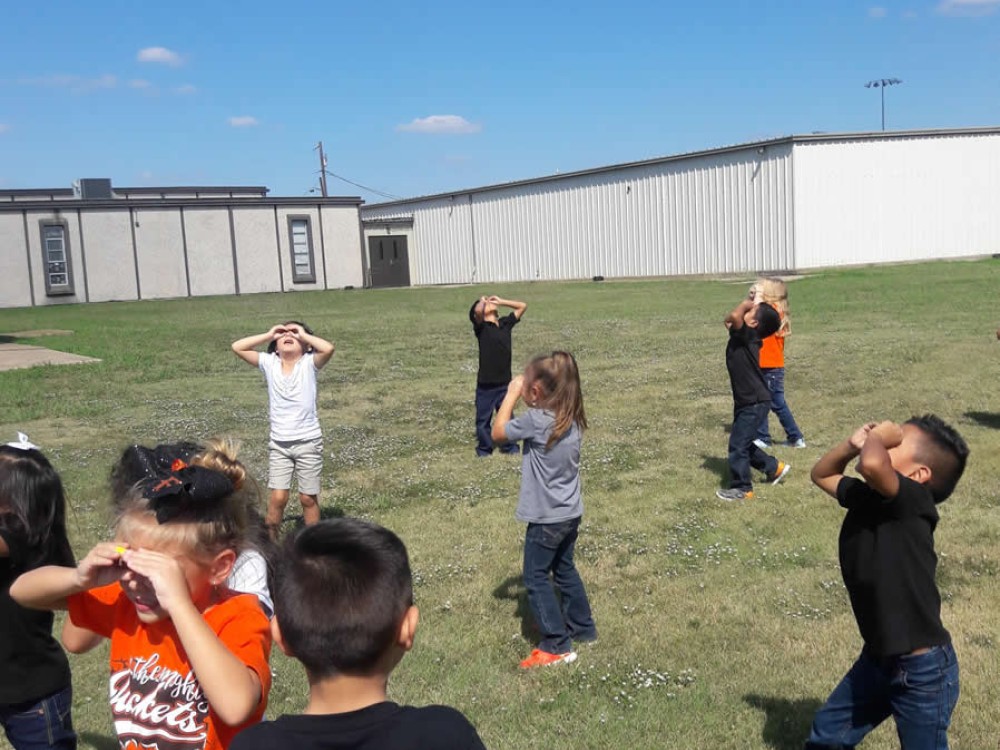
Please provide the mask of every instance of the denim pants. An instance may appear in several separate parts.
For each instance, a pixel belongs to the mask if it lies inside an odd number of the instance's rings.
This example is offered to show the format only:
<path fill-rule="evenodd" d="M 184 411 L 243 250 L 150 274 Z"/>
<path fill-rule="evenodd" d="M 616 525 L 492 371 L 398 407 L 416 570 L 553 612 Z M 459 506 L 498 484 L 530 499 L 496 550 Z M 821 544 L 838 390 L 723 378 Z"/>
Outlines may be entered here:
<path fill-rule="evenodd" d="M 0 704 L 0 724 L 4 728 L 7 738 L 15 750 L 47 750 L 52 747 L 61 750 L 75 750 L 77 746 L 77 738 L 72 726 L 71 714 L 72 696 L 72 686 L 68 686 L 44 699 L 20 704 Z"/>
<path fill-rule="evenodd" d="M 528 523 L 524 548 L 523 576 L 530 608 L 542 637 L 538 648 L 548 653 L 561 654 L 571 651 L 571 641 L 593 641 L 598 637 L 584 585 L 574 564 L 573 555 L 581 518 L 556 523 L 548 524 Z M 560 599 L 555 595 L 558 588 Z"/>
<path fill-rule="evenodd" d="M 864 651 L 815 716 L 806 750 L 824 750 L 855 747 L 871 731 L 890 715 L 894 718 L 902 750 L 948 750 L 947 731 L 959 693 L 959 667 L 951 643 L 933 648 L 924 654 L 884 658 L 877 658 Z"/>
<path fill-rule="evenodd" d="M 730 488 L 746 492 L 752 490 L 751 466 L 771 477 L 776 471 L 778 466 L 778 460 L 755 445 L 753 441 L 762 419 L 766 419 L 770 406 L 767 401 L 735 409 L 728 447 L 728 458 L 730 474 Z"/>
<path fill-rule="evenodd" d="M 762 372 L 771 395 L 771 410 L 776 414 L 789 442 L 794 442 L 800 439 L 804 439 L 804 435 L 798 426 L 785 399 L 784 390 L 785 368 L 762 368 Z M 768 416 L 766 413 L 757 432 L 757 438 L 767 443 L 771 442 L 768 420 Z"/>
<path fill-rule="evenodd" d="M 491 424 L 493 416 L 498 410 L 508 390 L 508 384 L 493 386 L 477 386 L 475 403 L 476 413 L 476 432 L 477 438 L 476 453 L 480 456 L 487 456 L 492 454 L 494 447 L 494 443 L 491 436 Z M 507 454 L 518 454 L 520 450 L 516 441 L 500 445 L 500 452 Z"/>

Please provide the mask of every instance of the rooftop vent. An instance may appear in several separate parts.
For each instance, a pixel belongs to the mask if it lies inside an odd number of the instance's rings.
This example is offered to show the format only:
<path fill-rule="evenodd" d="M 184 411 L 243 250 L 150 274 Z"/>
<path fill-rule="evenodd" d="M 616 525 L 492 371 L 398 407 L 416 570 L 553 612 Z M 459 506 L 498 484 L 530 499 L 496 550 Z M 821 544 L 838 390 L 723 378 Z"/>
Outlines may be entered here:
<path fill-rule="evenodd" d="M 109 200 L 113 198 L 110 178 L 83 178 L 73 182 L 74 197 L 83 200 Z"/>

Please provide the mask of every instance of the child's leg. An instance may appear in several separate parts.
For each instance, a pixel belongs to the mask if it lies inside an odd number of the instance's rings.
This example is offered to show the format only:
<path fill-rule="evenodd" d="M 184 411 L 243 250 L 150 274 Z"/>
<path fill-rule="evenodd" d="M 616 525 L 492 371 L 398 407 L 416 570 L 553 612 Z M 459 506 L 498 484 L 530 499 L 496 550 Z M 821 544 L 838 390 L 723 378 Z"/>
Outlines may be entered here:
<path fill-rule="evenodd" d="M 301 441 L 295 448 L 295 471 L 300 501 L 303 512 L 303 520 L 306 525 L 317 523 L 320 519 L 319 495 L 321 487 L 321 480 L 323 461 L 323 441 L 321 437 L 316 439 Z"/>
<path fill-rule="evenodd" d="M 477 386 L 475 402 L 476 416 L 476 435 L 477 439 L 476 452 L 478 456 L 489 456 L 493 451 L 494 446 L 491 435 L 491 421 L 494 410 L 493 405 L 494 401 L 493 396 L 494 388 Z"/>
<path fill-rule="evenodd" d="M 842 748 L 853 748 L 870 732 L 890 715 L 889 682 L 891 675 L 863 651 L 852 667 L 815 715 L 810 734 L 804 750 L 836 750 Z"/>
<path fill-rule="evenodd" d="M 265 524 L 272 541 L 277 541 L 285 509 L 289 500 L 289 490 L 272 489 L 270 493 L 267 512 L 265 518 Z"/>
<path fill-rule="evenodd" d="M 294 459 L 288 443 L 271 440 L 269 444 L 269 474 L 268 485 L 270 492 L 267 512 L 265 518 L 265 523 L 272 540 L 277 540 L 285 509 L 289 499 L 289 491 L 294 470 Z"/>
<path fill-rule="evenodd" d="M 794 442 L 804 438 L 802 432 L 798 426 L 786 401 L 784 386 L 785 372 L 784 368 L 775 368 L 770 370 L 767 375 L 769 388 L 771 392 L 772 402 L 771 408 L 777 416 L 785 432 L 788 442 Z"/>
<path fill-rule="evenodd" d="M 584 585 L 574 563 L 574 551 L 577 538 L 580 519 L 574 519 L 572 530 L 564 539 L 558 548 L 553 563 L 553 580 L 561 595 L 562 612 L 571 638 L 575 641 L 593 641 L 597 639 L 597 631 Z"/>
<path fill-rule="evenodd" d="M 17 705 L 0 705 L 0 721 L 12 746 L 18 750 L 77 750 L 77 737 L 73 728 L 71 714 L 72 690 L 69 686 L 39 701 Z"/>
<path fill-rule="evenodd" d="M 490 419 L 498 412 L 507 392 L 507 387 L 504 386 L 497 389 L 493 397 Z M 499 449 L 501 453 L 509 455 L 520 455 L 520 445 L 516 442 L 507 442 L 500 445 Z"/>
<path fill-rule="evenodd" d="M 756 439 L 770 445 L 772 441 L 769 429 L 769 413 L 765 413 L 763 418 L 757 431 Z M 774 389 L 772 383 L 772 368 L 761 368 L 764 378 L 769 390 L 772 394 L 772 409 L 773 407 L 773 393 Z"/>
<path fill-rule="evenodd" d="M 530 608 L 542 637 L 538 649 L 553 654 L 563 654 L 571 651 L 571 641 L 554 588 L 549 576 L 557 550 L 571 529 L 567 522 L 554 524 L 528 524 L 524 548 L 523 575 Z"/>
<path fill-rule="evenodd" d="M 767 463 L 766 459 L 761 457 L 769 455 L 754 446 L 753 442 L 762 416 L 766 417 L 768 406 L 766 402 L 735 409 L 728 447 L 728 457 L 730 473 L 730 488 L 746 492 L 752 490 L 751 464 L 760 469 L 757 464 Z M 778 462 L 769 456 L 776 466 Z"/>
<path fill-rule="evenodd" d="M 901 745 L 907 750 L 948 750 L 947 732 L 951 717 L 959 695 L 959 667 L 953 648 L 949 645 L 933 648 L 925 654 L 898 657 L 898 671 L 893 681 L 890 701 Z"/>

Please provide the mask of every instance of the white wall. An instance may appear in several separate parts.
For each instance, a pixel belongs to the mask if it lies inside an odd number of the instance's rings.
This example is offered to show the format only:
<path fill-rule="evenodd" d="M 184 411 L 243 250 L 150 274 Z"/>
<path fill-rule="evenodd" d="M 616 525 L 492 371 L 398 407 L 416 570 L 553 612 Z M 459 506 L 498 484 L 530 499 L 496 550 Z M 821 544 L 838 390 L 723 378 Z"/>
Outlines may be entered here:
<path fill-rule="evenodd" d="M 235 235 L 238 257 L 238 268 L 241 293 L 255 293 L 281 290 L 278 249 L 275 227 L 274 207 L 270 206 L 260 207 L 235 207 L 233 211 Z"/>
<path fill-rule="evenodd" d="M 228 212 L 225 207 L 213 208 L 193 208 L 185 208 L 185 221 L 192 296 L 232 294 L 236 292 L 236 278 L 234 270 Z"/>
<path fill-rule="evenodd" d="M 135 268 L 129 210 L 117 209 L 112 211 L 92 212 L 83 211 L 80 215 L 85 245 L 87 282 L 90 302 L 137 299 Z M 74 269 L 78 301 L 84 301 L 83 293 L 84 285 L 82 264 L 76 263 L 80 248 L 78 240 L 74 249 Z M 31 238 L 32 249 L 38 247 L 36 239 Z"/>
<path fill-rule="evenodd" d="M 179 209 L 136 208 L 133 215 L 141 294 L 144 299 L 181 297 L 188 295 L 181 218 Z"/>
<path fill-rule="evenodd" d="M 326 254 L 326 275 L 329 288 L 342 288 L 347 286 L 362 287 L 365 283 L 361 255 L 362 249 L 361 230 L 358 210 L 354 207 L 334 207 L 324 206 L 321 210 L 321 215 Z"/>
<path fill-rule="evenodd" d="M 31 288 L 29 284 L 28 261 L 25 247 L 23 219 L 20 213 L 0 213 L 0 307 L 19 307 L 32 305 Z M 31 258 L 32 265 L 41 264 L 41 254 Z M 41 294 L 44 296 L 44 287 Z"/>

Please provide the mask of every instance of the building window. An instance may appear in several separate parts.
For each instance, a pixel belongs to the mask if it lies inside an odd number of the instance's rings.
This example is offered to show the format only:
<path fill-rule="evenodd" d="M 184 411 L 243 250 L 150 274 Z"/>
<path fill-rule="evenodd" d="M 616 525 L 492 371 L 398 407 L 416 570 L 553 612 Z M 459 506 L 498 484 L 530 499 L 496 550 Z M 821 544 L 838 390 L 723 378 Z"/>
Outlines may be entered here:
<path fill-rule="evenodd" d="M 45 279 L 46 294 L 50 296 L 67 295 L 74 294 L 73 276 L 70 255 L 67 226 L 66 222 L 42 221 L 40 225 L 43 259 L 43 268 Z"/>
<path fill-rule="evenodd" d="M 316 281 L 310 218 L 305 216 L 289 216 L 288 221 L 293 278 L 293 283 L 308 283 Z"/>

